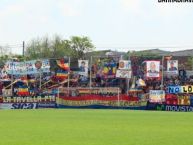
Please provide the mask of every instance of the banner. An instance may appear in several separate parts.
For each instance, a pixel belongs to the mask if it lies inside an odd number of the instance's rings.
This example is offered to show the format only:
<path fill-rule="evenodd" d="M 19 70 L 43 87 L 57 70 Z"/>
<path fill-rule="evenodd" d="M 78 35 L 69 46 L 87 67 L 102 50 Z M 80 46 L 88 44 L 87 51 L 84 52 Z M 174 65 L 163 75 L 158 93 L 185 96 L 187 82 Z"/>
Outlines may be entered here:
<path fill-rule="evenodd" d="M 167 93 L 170 94 L 175 94 L 183 92 L 181 90 L 181 86 L 167 86 L 166 90 L 167 88 Z"/>
<path fill-rule="evenodd" d="M 168 60 L 167 63 L 167 72 L 171 74 L 178 74 L 178 60 Z"/>
<path fill-rule="evenodd" d="M 58 105 L 54 102 L 42 102 L 44 103 L 41 102 L 39 103 L 37 103 L 37 108 L 56 108 L 57 106 Z"/>
<path fill-rule="evenodd" d="M 7 96 L 12 96 L 12 89 L 2 89 L 3 96 L 9 97 Z"/>
<path fill-rule="evenodd" d="M 34 96 L 20 97 L 16 96 L 18 97 L 14 96 L 10 97 L 2 97 L 3 100 L 1 101 L 4 103 L 29 103 L 44 102 L 55 102 L 56 100 L 55 95 L 43 95 L 39 96 Z"/>
<path fill-rule="evenodd" d="M 82 95 L 89 94 L 95 94 L 104 95 L 108 95 L 113 96 L 121 93 L 121 89 L 113 87 L 110 87 L 106 88 L 91 88 L 93 89 L 87 88 L 74 88 L 69 90 L 71 94 L 75 94 L 73 95 L 72 96 Z M 59 88 L 59 93 L 65 95 L 63 94 L 67 94 L 68 93 L 68 89 L 66 88 Z"/>
<path fill-rule="evenodd" d="M 193 106 L 189 106 L 183 105 L 182 106 L 178 105 L 172 105 L 160 104 L 152 103 L 148 103 L 147 106 L 147 108 L 145 109 L 150 110 L 164 111 L 168 111 L 183 112 L 193 112 Z"/>
<path fill-rule="evenodd" d="M 160 73 L 159 74 L 160 71 L 160 61 L 146 61 L 147 71 L 147 77 L 156 78 L 156 77 L 160 77 L 160 74 L 159 76 Z"/>
<path fill-rule="evenodd" d="M 178 100 L 178 105 L 190 105 L 191 104 L 190 100 L 190 96 L 189 96 L 185 94 L 186 95 L 179 95 L 177 96 Z"/>
<path fill-rule="evenodd" d="M 0 103 L 0 109 L 32 109 L 47 108 L 56 108 L 56 103 Z"/>
<path fill-rule="evenodd" d="M 117 70 L 116 73 L 116 77 L 119 78 L 131 78 L 131 71 L 129 70 Z"/>
<path fill-rule="evenodd" d="M 119 69 L 122 70 L 122 69 L 127 70 L 131 70 L 131 61 L 129 60 L 120 60 L 119 63 Z"/>
<path fill-rule="evenodd" d="M 40 95 L 42 96 L 37 96 L 21 97 L 16 96 L 18 97 L 11 96 L 13 97 L 1 97 L 0 102 L 1 102 L 0 105 L 0 109 L 30 109 L 47 108 L 54 108 L 58 107 L 56 105 L 56 100 L 55 95 Z"/>
<path fill-rule="evenodd" d="M 193 93 L 193 86 L 181 86 L 181 89 L 182 93 Z"/>
<path fill-rule="evenodd" d="M 109 95 L 108 94 L 114 95 L 112 94 L 115 94 L 116 95 L 120 93 L 120 89 L 118 88 L 114 88 L 108 87 L 110 88 L 99 88 L 85 89 L 78 89 L 79 93 L 82 94 L 87 94 L 88 92 L 92 94 Z"/>
<path fill-rule="evenodd" d="M 88 60 L 78 60 L 79 72 L 79 74 L 87 77 L 88 75 L 88 68 L 89 68 L 88 64 Z"/>
<path fill-rule="evenodd" d="M 102 74 L 103 77 L 108 78 L 114 78 L 116 75 L 117 64 L 114 62 L 106 62 L 103 67 Z"/>
<path fill-rule="evenodd" d="M 37 103 L 0 103 L 0 109 L 36 109 L 37 107 Z"/>
<path fill-rule="evenodd" d="M 171 94 L 184 93 L 193 93 L 193 86 L 189 85 L 185 86 L 168 86 L 167 89 L 167 93 Z"/>
<path fill-rule="evenodd" d="M 144 110 L 146 108 L 147 102 L 148 101 L 138 101 L 140 100 L 136 97 L 129 97 L 125 95 L 120 95 L 118 99 L 118 96 L 110 96 L 92 95 L 83 95 L 85 96 L 75 97 L 67 97 L 59 96 L 58 100 L 57 98 L 57 103 L 59 108 L 117 108 L 119 107 L 127 109 L 140 109 Z"/>
<path fill-rule="evenodd" d="M 109 78 L 115 78 L 116 76 L 117 65 L 117 61 L 114 60 L 114 58 L 99 58 L 101 59 L 97 59 L 92 66 L 92 71 L 93 77 Z"/>
<path fill-rule="evenodd" d="M 150 102 L 159 103 L 161 103 L 165 101 L 165 91 L 163 90 L 150 90 L 149 94 L 150 94 L 149 98 Z"/>
<path fill-rule="evenodd" d="M 4 68 L 5 70 L 8 74 L 19 75 L 34 74 L 42 72 L 50 72 L 50 65 L 49 60 L 41 60 L 39 61 L 35 60 L 31 60 L 33 61 L 17 62 L 12 62 L 10 61 L 5 64 Z"/>

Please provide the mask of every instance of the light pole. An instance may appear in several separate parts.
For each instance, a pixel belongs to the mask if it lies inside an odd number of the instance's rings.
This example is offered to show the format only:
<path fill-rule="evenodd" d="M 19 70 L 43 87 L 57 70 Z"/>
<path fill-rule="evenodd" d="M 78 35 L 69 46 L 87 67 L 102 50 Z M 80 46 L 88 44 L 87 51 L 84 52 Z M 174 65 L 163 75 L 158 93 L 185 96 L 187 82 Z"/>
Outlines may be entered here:
<path fill-rule="evenodd" d="M 92 57 L 91 55 L 90 68 L 90 90 L 92 87 Z"/>
<path fill-rule="evenodd" d="M 23 53 L 22 51 L 23 54 L 23 58 L 25 55 L 25 41 L 23 41 L 23 46 L 22 44 L 23 49 Z"/>
<path fill-rule="evenodd" d="M 164 56 L 162 56 L 162 73 L 161 86 L 161 90 L 165 89 L 164 88 Z"/>
<path fill-rule="evenodd" d="M 70 64 L 71 60 L 69 56 L 68 61 L 69 65 L 68 72 L 68 94 L 69 96 L 70 83 Z"/>
<path fill-rule="evenodd" d="M 12 64 L 11 67 L 11 93 L 13 96 L 13 57 L 11 63 Z"/>

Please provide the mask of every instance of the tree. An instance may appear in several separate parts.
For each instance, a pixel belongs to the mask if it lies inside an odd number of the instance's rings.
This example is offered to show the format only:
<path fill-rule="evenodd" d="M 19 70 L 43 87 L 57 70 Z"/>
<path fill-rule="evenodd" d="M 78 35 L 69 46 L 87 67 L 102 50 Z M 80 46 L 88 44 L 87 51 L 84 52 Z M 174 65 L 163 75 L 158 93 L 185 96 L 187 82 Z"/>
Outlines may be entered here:
<path fill-rule="evenodd" d="M 32 39 L 27 45 L 26 51 L 26 55 L 31 59 L 46 58 L 60 58 L 66 56 L 72 57 L 75 58 L 82 58 L 87 51 L 93 50 L 94 47 L 91 41 L 88 37 L 82 37 L 74 36 L 69 39 L 71 40 L 66 39 L 62 39 L 62 37 L 58 35 L 56 35 L 52 38 L 54 39 L 50 39 L 48 36 L 46 36 L 42 38 Z"/>
<path fill-rule="evenodd" d="M 42 58 L 42 54 L 41 50 L 42 44 L 41 46 L 41 41 L 38 37 L 37 39 L 32 39 L 27 45 L 25 54 L 27 54 L 25 55 L 31 59 L 33 59 Z"/>
<path fill-rule="evenodd" d="M 83 58 L 85 57 L 85 53 L 86 53 L 94 49 L 94 46 L 89 38 L 84 36 L 83 37 L 73 36 L 73 38 L 72 36 L 70 40 L 71 46 L 71 47 L 74 53 L 73 52 L 73 57 L 79 58 Z"/>
<path fill-rule="evenodd" d="M 0 46 L 0 68 L 3 67 L 7 60 L 9 60 L 12 56 L 10 49 L 10 47 L 8 46 Z"/>
<path fill-rule="evenodd" d="M 193 57 L 191 56 L 189 57 L 188 58 L 187 64 L 192 71 L 193 68 Z"/>
<path fill-rule="evenodd" d="M 55 36 L 53 41 L 52 42 L 52 55 L 53 53 L 52 57 L 55 58 L 61 58 L 65 56 L 72 56 L 73 54 L 73 50 L 71 48 L 71 44 L 70 46 L 71 42 L 68 40 L 62 40 L 60 36 L 56 35 L 58 36 Z"/>
<path fill-rule="evenodd" d="M 3 55 L 1 56 L 0 57 L 0 68 L 2 68 L 6 62 L 8 59 L 9 61 L 9 56 L 7 55 Z"/>
<path fill-rule="evenodd" d="M 145 60 L 158 59 L 162 59 L 162 56 L 158 54 L 147 51 L 128 51 L 126 55 L 123 57 L 133 57 L 134 56 L 139 58 L 143 58 Z"/>

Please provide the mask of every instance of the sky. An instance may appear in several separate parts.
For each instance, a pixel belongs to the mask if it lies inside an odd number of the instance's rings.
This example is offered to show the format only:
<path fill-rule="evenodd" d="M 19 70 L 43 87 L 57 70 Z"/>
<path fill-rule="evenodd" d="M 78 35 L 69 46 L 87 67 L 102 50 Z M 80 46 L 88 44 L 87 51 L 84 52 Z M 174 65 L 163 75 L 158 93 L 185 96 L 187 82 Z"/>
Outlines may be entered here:
<path fill-rule="evenodd" d="M 164 50 L 173 50 L 193 49 L 193 3 L 183 3 L 178 4 L 174 3 L 158 3 L 158 0 L 1 0 L 0 7 L 0 46 L 8 45 L 13 46 L 12 51 L 19 53 L 23 53 L 20 45 L 22 41 L 29 42 L 31 39 L 39 37 L 48 36 L 52 37 L 57 34 L 66 39 L 76 35 L 81 36 L 87 36 L 91 39 L 97 50 L 107 49 L 127 51 L 130 50 L 139 50 L 155 48 L 160 48 Z"/>

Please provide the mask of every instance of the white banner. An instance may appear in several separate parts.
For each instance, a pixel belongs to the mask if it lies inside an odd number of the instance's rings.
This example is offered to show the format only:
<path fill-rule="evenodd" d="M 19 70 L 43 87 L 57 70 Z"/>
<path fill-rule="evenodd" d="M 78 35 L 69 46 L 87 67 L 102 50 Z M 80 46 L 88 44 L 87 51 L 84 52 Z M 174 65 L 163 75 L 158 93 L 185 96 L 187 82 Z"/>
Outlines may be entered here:
<path fill-rule="evenodd" d="M 130 70 L 131 68 L 131 61 L 129 60 L 120 60 L 119 63 L 119 69 L 123 69 Z"/>
<path fill-rule="evenodd" d="M 79 72 L 79 74 L 87 77 L 88 75 L 88 60 L 78 60 Z"/>
<path fill-rule="evenodd" d="M 131 78 L 131 71 L 129 70 L 117 70 L 116 73 L 116 77 L 119 78 Z"/>
<path fill-rule="evenodd" d="M 160 61 L 146 61 L 147 71 L 147 77 L 153 77 L 151 78 L 160 77 Z"/>
<path fill-rule="evenodd" d="M 150 93 L 149 98 L 150 102 L 156 103 L 160 103 L 165 101 L 165 91 L 163 90 L 150 90 L 149 95 Z"/>
<path fill-rule="evenodd" d="M 167 72 L 170 74 L 178 74 L 178 60 L 168 60 L 167 63 Z"/>

